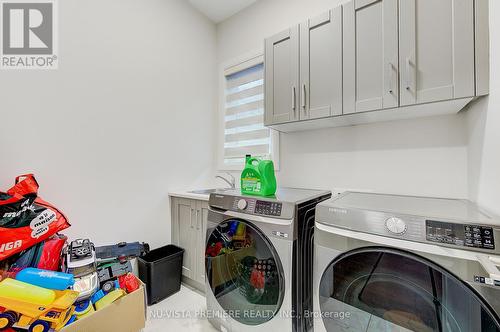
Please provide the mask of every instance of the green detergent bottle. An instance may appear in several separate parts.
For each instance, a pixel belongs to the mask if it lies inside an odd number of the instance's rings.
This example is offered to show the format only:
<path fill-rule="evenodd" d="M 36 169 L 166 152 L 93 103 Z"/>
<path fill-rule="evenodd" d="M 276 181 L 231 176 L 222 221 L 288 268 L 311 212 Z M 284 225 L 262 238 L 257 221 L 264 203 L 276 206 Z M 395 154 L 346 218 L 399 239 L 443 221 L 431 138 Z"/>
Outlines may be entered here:
<path fill-rule="evenodd" d="M 247 154 L 245 167 L 241 175 L 241 190 L 243 194 L 263 196 L 271 196 L 275 194 L 277 189 L 276 180 L 273 161 L 269 160 L 261 160 L 257 158 L 253 158 Z"/>

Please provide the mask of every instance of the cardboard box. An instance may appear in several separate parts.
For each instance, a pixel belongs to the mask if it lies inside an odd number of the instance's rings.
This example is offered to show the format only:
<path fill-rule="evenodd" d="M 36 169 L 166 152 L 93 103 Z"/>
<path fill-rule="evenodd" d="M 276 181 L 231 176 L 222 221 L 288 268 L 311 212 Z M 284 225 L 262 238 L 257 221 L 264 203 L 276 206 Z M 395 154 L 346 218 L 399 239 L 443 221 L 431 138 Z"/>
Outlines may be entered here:
<path fill-rule="evenodd" d="M 112 331 L 129 332 L 139 332 L 145 327 L 146 315 L 145 288 L 143 283 L 139 289 L 119 299 L 108 306 L 63 328 L 60 332 L 108 332 Z"/>

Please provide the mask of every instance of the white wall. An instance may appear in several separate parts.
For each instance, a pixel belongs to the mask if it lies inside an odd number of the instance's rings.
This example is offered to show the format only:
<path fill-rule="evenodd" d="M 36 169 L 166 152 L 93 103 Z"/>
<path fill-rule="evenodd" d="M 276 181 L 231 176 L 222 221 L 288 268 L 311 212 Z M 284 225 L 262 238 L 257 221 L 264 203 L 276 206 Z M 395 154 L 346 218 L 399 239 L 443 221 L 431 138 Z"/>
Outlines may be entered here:
<path fill-rule="evenodd" d="M 66 213 L 73 225 L 67 233 L 72 237 L 89 237 L 97 243 L 114 243 L 118 241 L 147 241 L 154 247 L 170 242 L 168 190 L 186 186 L 200 186 L 213 172 L 215 123 L 213 112 L 215 101 L 216 36 L 215 25 L 189 6 L 186 0 L 84 0 L 59 0 L 60 32 L 60 62 L 58 71 L 0 72 L 1 123 L 0 138 L 0 189 L 8 189 L 17 174 L 34 171 L 41 186 L 41 195 Z"/>
<path fill-rule="evenodd" d="M 279 185 L 331 189 L 357 189 L 406 194 L 441 196 L 464 198 L 468 196 L 468 164 L 466 124 L 463 114 L 452 116 L 373 124 L 353 127 L 337 128 L 281 135 L 281 169 L 278 176 Z M 220 64 L 246 53 L 263 48 L 263 39 L 335 6 L 342 1 L 336 0 L 262 0 L 217 26 L 217 36 L 218 63 Z"/>
<path fill-rule="evenodd" d="M 490 0 L 490 42 L 491 46 L 490 55 L 491 62 L 490 77 L 490 95 L 473 105 L 467 113 L 469 140 L 469 185 L 471 198 L 478 201 L 481 205 L 495 213 L 500 215 L 500 78 L 498 74 L 500 71 L 500 3 L 496 0 Z"/>

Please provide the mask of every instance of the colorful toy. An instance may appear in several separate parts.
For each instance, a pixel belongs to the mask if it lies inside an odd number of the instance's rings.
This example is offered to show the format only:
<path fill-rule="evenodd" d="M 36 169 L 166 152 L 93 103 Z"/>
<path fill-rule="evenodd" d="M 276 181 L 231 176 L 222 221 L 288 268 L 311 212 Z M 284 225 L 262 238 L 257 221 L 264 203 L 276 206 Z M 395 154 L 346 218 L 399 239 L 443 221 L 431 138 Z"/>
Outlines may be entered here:
<path fill-rule="evenodd" d="M 279 291 L 280 283 L 278 277 L 277 267 L 273 258 L 265 259 L 258 259 L 257 257 L 247 256 L 241 260 L 238 267 L 239 291 L 250 303 L 265 305 L 275 303 L 279 296 Z"/>
<path fill-rule="evenodd" d="M 75 310 L 74 314 L 75 314 L 77 320 L 85 317 L 95 312 L 95 310 L 91 301 L 89 300 L 85 300 L 80 302 L 75 306 Z"/>
<path fill-rule="evenodd" d="M 230 224 L 230 228 L 228 232 L 227 232 L 230 236 L 234 236 L 232 235 L 236 234 L 238 228 L 240 223 L 237 221 L 232 221 Z"/>
<path fill-rule="evenodd" d="M 101 299 L 106 295 L 104 291 L 102 289 L 94 293 L 90 299 L 92 303 L 96 303 L 97 302 Z"/>
<path fill-rule="evenodd" d="M 140 287 L 140 284 L 136 276 L 131 273 L 126 273 L 128 274 L 123 275 L 118 278 L 119 283 L 119 287 L 126 290 L 127 293 L 130 293 L 136 290 Z"/>
<path fill-rule="evenodd" d="M 121 289 L 115 289 L 96 302 L 94 303 L 96 310 L 99 310 L 109 305 L 120 298 L 126 295 L 125 291 Z"/>
<path fill-rule="evenodd" d="M 100 265 L 97 270 L 98 274 L 99 281 L 102 287 L 105 282 L 115 279 L 120 276 L 128 273 L 132 271 L 132 267 L 130 261 L 126 261 L 122 263 L 118 262 L 109 263 L 102 265 Z"/>
<path fill-rule="evenodd" d="M 41 305 L 47 306 L 54 302 L 56 298 L 56 295 L 54 291 L 40 287 L 34 286 L 24 282 L 8 278 L 1 282 L 0 283 L 0 296 L 7 298 L 15 298 L 20 301 L 28 302 L 37 303 Z"/>
<path fill-rule="evenodd" d="M 206 255 L 210 257 L 214 257 L 218 256 L 223 247 L 223 243 L 222 242 L 218 242 L 213 244 L 206 249 Z"/>
<path fill-rule="evenodd" d="M 77 239 L 79 240 L 72 241 L 68 248 L 66 248 L 65 271 L 67 273 L 74 274 L 75 282 L 73 286 L 73 290 L 78 291 L 79 295 L 78 301 L 87 299 L 97 291 L 99 285 L 98 280 L 96 258 L 94 244 L 87 239 Z"/>
<path fill-rule="evenodd" d="M 237 236 L 233 237 L 233 247 L 236 249 L 240 249 L 244 248 L 249 247 L 252 245 L 252 239 L 250 235 L 248 233 L 247 235 L 245 230 L 245 234 L 246 235 L 241 236 Z"/>
<path fill-rule="evenodd" d="M 243 236 L 243 238 L 246 234 L 246 225 L 243 223 L 239 223 L 237 227 L 237 229 L 235 235 L 238 236 Z"/>
<path fill-rule="evenodd" d="M 11 327 L 15 324 L 20 327 L 27 328 L 29 327 L 30 331 L 47 332 L 52 328 L 57 331 L 64 327 L 74 313 L 75 308 L 73 305 L 78 296 L 77 292 L 69 290 L 61 291 L 47 289 L 25 283 L 11 278 L 8 278 L 0 282 L 0 302 L 5 309 L 0 315 L 0 330 L 6 329 Z"/>
<path fill-rule="evenodd" d="M 72 315 L 68 321 L 65 326 L 67 326 L 76 321 L 76 315 Z"/>
<path fill-rule="evenodd" d="M 232 253 L 234 250 L 231 248 L 229 248 L 225 247 L 227 248 L 222 248 L 219 253 L 219 257 L 221 255 L 224 255 Z"/>
<path fill-rule="evenodd" d="M 108 293 L 112 291 L 117 288 L 115 284 L 115 281 L 108 280 L 102 284 L 101 289 L 106 293 Z"/>
<path fill-rule="evenodd" d="M 58 290 L 64 290 L 74 285 L 75 281 L 73 275 L 65 273 L 45 270 L 34 268 L 27 268 L 18 272 L 15 279 L 24 282 L 37 286 L 49 289 Z"/>
<path fill-rule="evenodd" d="M 265 272 L 262 272 L 258 270 L 254 269 L 255 270 L 252 270 L 250 278 L 250 284 L 256 289 L 263 289 L 265 285 Z"/>
<path fill-rule="evenodd" d="M 120 262 L 124 262 L 130 259 L 142 256 L 148 253 L 150 249 L 149 244 L 145 243 L 135 242 L 131 243 L 123 242 L 117 243 L 119 244 L 97 247 L 96 248 L 96 256 L 98 261 L 101 262 L 119 260 Z"/>

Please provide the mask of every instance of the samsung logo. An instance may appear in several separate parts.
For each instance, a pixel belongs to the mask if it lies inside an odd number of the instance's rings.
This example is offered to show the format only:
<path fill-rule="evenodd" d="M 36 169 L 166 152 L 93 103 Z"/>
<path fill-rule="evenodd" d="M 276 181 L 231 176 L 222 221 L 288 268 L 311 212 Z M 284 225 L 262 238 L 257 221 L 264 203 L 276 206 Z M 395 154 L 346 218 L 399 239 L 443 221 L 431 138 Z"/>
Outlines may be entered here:
<path fill-rule="evenodd" d="M 348 214 L 348 211 L 346 209 L 336 208 L 329 208 L 329 212 L 331 213 L 338 214 L 344 214 L 344 215 Z"/>

